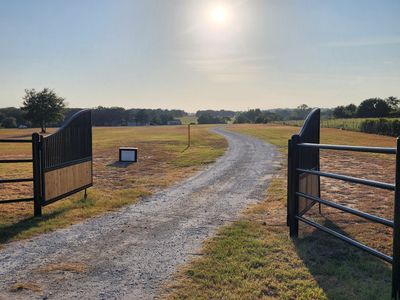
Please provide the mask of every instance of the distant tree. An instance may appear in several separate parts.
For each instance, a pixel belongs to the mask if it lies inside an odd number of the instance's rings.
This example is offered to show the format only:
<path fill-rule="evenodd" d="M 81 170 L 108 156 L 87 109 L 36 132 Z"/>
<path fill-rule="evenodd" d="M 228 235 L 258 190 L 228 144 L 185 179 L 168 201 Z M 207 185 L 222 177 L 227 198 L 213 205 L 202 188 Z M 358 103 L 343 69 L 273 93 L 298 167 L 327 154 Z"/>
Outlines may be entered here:
<path fill-rule="evenodd" d="M 345 107 L 348 117 L 351 118 L 356 116 L 357 108 L 357 106 L 353 104 L 350 104 Z"/>
<path fill-rule="evenodd" d="M 303 105 L 299 105 L 292 113 L 292 119 L 298 120 L 305 119 L 306 116 L 311 112 L 312 108 L 305 104 L 301 104 Z"/>
<path fill-rule="evenodd" d="M 198 121 L 198 124 L 222 124 L 226 123 L 226 120 L 224 118 L 220 117 L 216 117 L 211 113 L 207 112 L 203 112 L 205 113 L 200 114 L 197 121 Z"/>
<path fill-rule="evenodd" d="M 378 98 L 372 98 L 362 101 L 357 110 L 357 115 L 360 117 L 385 117 L 389 116 L 390 108 L 387 102 L 382 99 Z"/>
<path fill-rule="evenodd" d="M 203 114 L 206 113 L 211 115 L 215 117 L 222 118 L 226 117 L 233 118 L 236 114 L 236 112 L 227 110 L 200 110 L 196 112 L 196 117 L 198 117 Z"/>
<path fill-rule="evenodd" d="M 23 98 L 23 105 L 21 109 L 27 112 L 26 119 L 30 120 L 34 124 L 40 125 L 42 134 L 46 132 L 47 124 L 50 122 L 58 122 L 63 119 L 63 114 L 65 106 L 64 102 L 64 98 L 57 96 L 55 92 L 50 89 L 46 88 L 41 91 L 37 93 L 35 89 L 25 89 L 25 95 Z"/>
<path fill-rule="evenodd" d="M 330 108 L 321 108 L 320 115 L 321 115 L 321 119 L 329 119 L 333 117 L 333 113 L 334 109 Z"/>
<path fill-rule="evenodd" d="M 333 115 L 336 118 L 346 118 L 346 111 L 344 106 L 338 106 L 334 108 Z"/>
<path fill-rule="evenodd" d="M 136 122 L 143 124 L 145 124 L 149 122 L 149 116 L 146 110 L 145 109 L 141 109 L 137 111 L 135 117 Z"/>
<path fill-rule="evenodd" d="M 26 112 L 21 110 L 21 109 L 13 107 L 8 107 L 4 108 L 1 108 L 0 111 L 3 115 L 4 113 L 4 118 L 7 117 L 14 117 L 16 120 L 17 124 L 25 124 L 27 121 L 25 117 L 26 116 Z"/>
<path fill-rule="evenodd" d="M 6 117 L 2 122 L 2 126 L 5 128 L 15 128 L 17 127 L 17 123 L 15 118 L 13 117 Z"/>
<path fill-rule="evenodd" d="M 6 115 L 4 113 L 0 112 L 0 123 L 2 123 L 2 122 L 6 117 Z"/>
<path fill-rule="evenodd" d="M 306 104 L 302 104 L 298 106 L 297 109 L 305 111 L 310 110 L 310 107 Z"/>
<path fill-rule="evenodd" d="M 389 106 L 392 111 L 395 111 L 399 109 L 400 102 L 400 98 L 399 100 L 398 98 L 393 96 L 390 96 L 385 99 L 386 102 Z"/>
<path fill-rule="evenodd" d="M 350 104 L 346 106 L 340 106 L 336 107 L 333 111 L 333 116 L 336 118 L 351 118 L 356 116 L 357 106 L 353 104 Z"/>
<path fill-rule="evenodd" d="M 242 124 L 245 123 L 249 123 L 251 122 L 248 118 L 246 113 L 244 112 L 240 112 L 242 113 L 238 113 L 235 119 L 234 123 Z"/>

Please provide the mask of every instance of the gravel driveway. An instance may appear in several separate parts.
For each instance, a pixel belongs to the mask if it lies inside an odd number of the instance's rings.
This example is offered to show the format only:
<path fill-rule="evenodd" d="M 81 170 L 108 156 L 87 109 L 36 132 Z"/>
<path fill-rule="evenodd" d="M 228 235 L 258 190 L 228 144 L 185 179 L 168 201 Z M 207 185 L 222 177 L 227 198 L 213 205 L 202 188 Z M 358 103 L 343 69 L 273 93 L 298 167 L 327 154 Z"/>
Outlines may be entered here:
<path fill-rule="evenodd" d="M 247 205 L 263 199 L 267 185 L 279 161 L 276 149 L 260 140 L 217 128 L 214 131 L 224 136 L 230 144 L 227 152 L 215 163 L 187 180 L 151 196 L 134 205 L 128 206 L 116 212 L 107 214 L 27 241 L 11 243 L 0 251 L 0 299 L 10 299 L 155 299 L 160 293 L 160 287 L 179 267 L 199 252 L 203 241 L 214 233 L 218 227 L 238 217 L 240 213 Z M 79 272 L 72 272 L 64 270 L 40 271 L 48 265 L 62 263 L 70 263 L 81 266 L 86 270 Z M 11 293 L 10 287 L 17 282 L 30 283 L 40 287 L 41 291 L 25 290 Z"/>

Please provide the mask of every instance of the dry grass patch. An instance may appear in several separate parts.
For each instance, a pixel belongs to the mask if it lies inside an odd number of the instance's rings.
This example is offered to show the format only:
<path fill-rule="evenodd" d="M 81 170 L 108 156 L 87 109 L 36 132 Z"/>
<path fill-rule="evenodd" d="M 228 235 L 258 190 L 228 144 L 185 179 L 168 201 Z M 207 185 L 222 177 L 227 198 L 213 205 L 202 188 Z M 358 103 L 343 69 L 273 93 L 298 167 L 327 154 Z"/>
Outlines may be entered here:
<path fill-rule="evenodd" d="M 265 201 L 252 207 L 246 213 L 241 219 L 221 229 L 216 237 L 206 243 L 201 256 L 190 263 L 177 275 L 177 281 L 168 287 L 167 299 L 390 299 L 391 277 L 391 266 L 384 262 L 324 233 L 301 224 L 299 238 L 294 240 L 289 238 L 286 223 L 286 165 L 281 171 L 270 184 Z M 392 157 L 359 153 L 321 151 L 321 168 L 326 171 L 335 172 L 388 182 L 394 182 L 394 162 Z M 322 198 L 340 203 L 371 213 L 392 219 L 393 209 L 393 193 L 329 179 L 322 179 Z M 328 227 L 359 240 L 386 253 L 391 254 L 391 230 L 324 206 L 320 215 L 316 204 L 306 216 Z M 396 143 L 394 138 L 345 131 L 334 129 L 322 129 L 321 138 L 323 143 L 328 143 L 393 147 Z M 233 125 L 228 127 L 235 131 L 261 138 L 278 146 L 282 153 L 286 152 L 287 139 L 300 129 L 295 127 L 258 125 Z"/>
<path fill-rule="evenodd" d="M 41 286 L 35 283 L 31 282 L 19 282 L 14 284 L 13 284 L 11 288 L 10 289 L 11 292 L 20 292 L 25 290 L 30 291 L 32 291 L 38 293 L 42 292 L 42 290 Z"/>
<path fill-rule="evenodd" d="M 38 269 L 38 271 L 43 273 L 60 272 L 68 272 L 79 273 L 83 273 L 87 270 L 87 266 L 81 263 L 66 262 L 64 263 L 52 263 L 42 267 Z"/>
<path fill-rule="evenodd" d="M 93 129 L 94 181 L 94 187 L 89 189 L 88 200 L 82 200 L 82 193 L 59 201 L 44 208 L 42 218 L 32 218 L 33 212 L 32 203 L 0 204 L 0 244 L 12 240 L 26 238 L 75 223 L 108 211 L 112 211 L 128 204 L 134 203 L 142 197 L 150 195 L 156 191 L 188 177 L 204 165 L 211 163 L 225 152 L 227 144 L 223 137 L 209 132 L 209 126 L 192 126 L 192 146 L 187 150 L 187 126 L 156 126 L 152 127 L 98 127 Z M 31 164 L 0 164 L 0 178 L 32 177 Z M 29 157 L 31 153 L 31 148 L 29 144 L 0 144 L 0 157 L 15 158 Z M 29 197 L 32 193 L 32 183 L 4 185 L 4 189 L 0 199 L 7 199 Z M 119 146 L 134 146 L 139 148 L 138 163 L 134 164 L 118 164 L 118 150 Z M 0 131 L 0 138 L 29 138 L 33 130 L 11 130 L 5 129 Z"/>

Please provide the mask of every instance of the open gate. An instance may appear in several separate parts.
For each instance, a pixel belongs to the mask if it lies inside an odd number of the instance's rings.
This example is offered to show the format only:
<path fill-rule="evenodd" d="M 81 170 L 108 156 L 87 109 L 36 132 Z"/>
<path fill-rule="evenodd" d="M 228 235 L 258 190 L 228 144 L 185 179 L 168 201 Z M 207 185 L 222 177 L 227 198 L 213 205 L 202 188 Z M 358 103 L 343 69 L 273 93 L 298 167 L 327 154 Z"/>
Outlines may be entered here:
<path fill-rule="evenodd" d="M 75 193 L 84 190 L 93 185 L 92 166 L 93 157 L 92 154 L 92 135 L 91 114 L 91 110 L 82 110 L 73 115 L 61 128 L 51 135 L 45 136 L 34 133 L 31 140 L 4 139 L 0 140 L 0 143 L 32 143 L 32 159 L 0 159 L 0 163 L 23 163 L 32 162 L 33 178 L 9 179 L 0 179 L 0 183 L 33 182 L 33 195 L 31 198 L 6 200 L 0 201 L 0 204 L 7 203 L 34 201 L 34 216 L 41 216 L 42 211 L 42 207 Z"/>
<path fill-rule="evenodd" d="M 320 109 L 314 109 L 307 117 L 302 129 L 298 135 L 293 135 L 289 141 L 288 158 L 288 175 L 287 222 L 290 229 L 290 237 L 298 237 L 299 221 L 325 232 L 356 247 L 369 253 L 385 261 L 392 264 L 392 299 L 400 300 L 400 201 L 400 138 L 397 138 L 397 148 L 352 146 L 342 145 L 320 144 L 319 138 L 320 132 Z M 335 231 L 304 217 L 304 213 L 315 203 L 325 205 L 389 227 L 393 228 L 393 256 L 389 256 Z M 395 184 L 391 184 L 333 173 L 322 172 L 319 168 L 319 149 L 378 153 L 396 155 L 396 175 Z M 325 200 L 320 198 L 320 183 L 319 179 L 321 176 L 382 189 L 394 191 L 394 220 L 389 220 L 354 209 L 349 207 Z"/>

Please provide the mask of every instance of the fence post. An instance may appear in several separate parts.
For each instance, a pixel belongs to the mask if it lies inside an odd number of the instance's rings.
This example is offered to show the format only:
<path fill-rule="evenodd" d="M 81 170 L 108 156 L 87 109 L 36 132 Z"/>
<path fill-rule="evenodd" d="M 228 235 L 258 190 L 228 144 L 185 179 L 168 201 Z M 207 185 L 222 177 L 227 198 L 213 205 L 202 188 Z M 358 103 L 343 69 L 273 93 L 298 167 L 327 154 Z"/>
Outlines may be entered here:
<path fill-rule="evenodd" d="M 394 217 L 393 240 L 393 252 L 392 275 L 392 299 L 400 300 L 400 140 L 398 137 L 397 139 L 396 167 L 395 189 L 394 206 Z"/>
<path fill-rule="evenodd" d="M 188 124 L 188 143 L 187 147 L 189 148 L 191 145 L 191 124 Z"/>
<path fill-rule="evenodd" d="M 40 152 L 39 154 L 40 149 L 39 134 L 37 133 L 33 133 L 32 136 L 32 148 L 33 170 L 33 184 L 34 206 L 34 215 L 35 217 L 39 217 L 42 215 L 42 211 L 40 187 L 41 176 L 40 167 Z"/>
<path fill-rule="evenodd" d="M 288 154 L 290 152 L 289 158 L 290 170 L 288 174 L 289 177 L 287 182 L 291 184 L 288 190 L 289 195 L 288 198 L 288 211 L 289 215 L 288 219 L 290 234 L 291 237 L 298 237 L 298 225 L 299 221 L 296 217 L 298 214 L 298 197 L 295 193 L 298 191 L 299 183 L 299 179 L 297 169 L 299 165 L 299 153 L 297 144 L 299 143 L 299 135 L 293 135 L 289 143 L 290 147 Z"/>
<path fill-rule="evenodd" d="M 290 138 L 288 141 L 288 151 L 287 170 L 287 221 L 286 219 L 287 226 L 291 226 L 290 225 L 291 214 L 290 216 L 291 211 L 290 206 L 291 208 L 292 187 L 292 161 L 291 163 L 292 157 L 292 149 L 291 144 L 292 140 Z"/>

